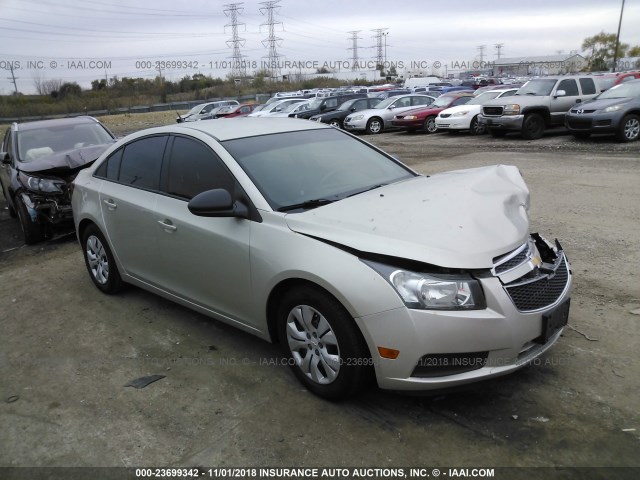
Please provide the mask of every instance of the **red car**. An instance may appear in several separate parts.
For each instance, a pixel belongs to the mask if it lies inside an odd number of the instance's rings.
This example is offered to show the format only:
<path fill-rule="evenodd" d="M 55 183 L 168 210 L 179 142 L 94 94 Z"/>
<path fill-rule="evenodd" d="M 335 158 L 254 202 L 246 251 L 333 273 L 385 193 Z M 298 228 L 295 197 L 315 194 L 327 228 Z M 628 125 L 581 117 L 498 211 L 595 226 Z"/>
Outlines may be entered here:
<path fill-rule="evenodd" d="M 216 114 L 215 118 L 230 118 L 240 116 L 246 116 L 254 110 L 259 104 L 241 104 L 236 106 L 231 106 L 230 109 L 223 109 Z"/>
<path fill-rule="evenodd" d="M 393 126 L 405 129 L 410 132 L 415 131 L 420 129 L 427 133 L 432 133 L 436 132 L 437 128 L 435 121 L 436 117 L 441 111 L 454 106 L 465 104 L 474 97 L 472 91 L 468 92 L 458 92 L 445 94 L 439 97 L 430 105 L 426 107 L 422 107 L 400 113 L 393 118 L 392 123 Z"/>

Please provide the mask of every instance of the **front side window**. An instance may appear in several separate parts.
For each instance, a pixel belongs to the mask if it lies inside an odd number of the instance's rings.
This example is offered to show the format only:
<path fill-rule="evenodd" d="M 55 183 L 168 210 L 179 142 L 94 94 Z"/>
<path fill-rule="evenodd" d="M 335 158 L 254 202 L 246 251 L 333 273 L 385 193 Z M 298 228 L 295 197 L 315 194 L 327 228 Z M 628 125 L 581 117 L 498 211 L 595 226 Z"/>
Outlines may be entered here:
<path fill-rule="evenodd" d="M 565 79 L 560 82 L 557 87 L 556 91 L 563 90 L 566 92 L 566 96 L 578 96 L 579 94 L 577 84 L 574 79 Z"/>
<path fill-rule="evenodd" d="M 199 141 L 183 137 L 176 137 L 170 149 L 169 163 L 167 175 L 167 183 L 166 192 L 171 195 L 186 199 L 190 199 L 202 192 L 213 189 L 222 188 L 233 193 L 234 179 L 218 156 L 207 146 Z"/>

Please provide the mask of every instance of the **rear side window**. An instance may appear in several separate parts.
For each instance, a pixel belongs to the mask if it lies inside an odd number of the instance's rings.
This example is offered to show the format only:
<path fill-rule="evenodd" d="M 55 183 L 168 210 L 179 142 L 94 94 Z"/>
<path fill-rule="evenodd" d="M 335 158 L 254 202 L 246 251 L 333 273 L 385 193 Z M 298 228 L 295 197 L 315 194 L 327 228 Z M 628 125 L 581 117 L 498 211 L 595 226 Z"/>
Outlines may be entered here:
<path fill-rule="evenodd" d="M 146 189 L 155 190 L 159 189 L 160 176 L 162 161 L 167 140 L 167 136 L 155 136 L 145 138 L 132 142 L 125 146 L 122 156 L 119 172 L 118 181 L 127 184 L 137 187 Z"/>
<path fill-rule="evenodd" d="M 559 84 L 556 91 L 560 90 L 564 90 L 566 92 L 566 96 L 578 96 L 579 94 L 577 84 L 574 79 L 563 79 Z"/>
<path fill-rule="evenodd" d="M 198 141 L 183 137 L 175 137 L 171 150 L 167 175 L 167 185 L 166 190 L 168 194 L 189 200 L 200 193 L 211 189 L 222 188 L 233 193 L 234 179 L 218 156 L 206 145 Z"/>
<path fill-rule="evenodd" d="M 597 93 L 596 92 L 596 88 L 593 79 L 589 78 L 580 78 L 579 80 L 583 95 L 593 94 Z"/>

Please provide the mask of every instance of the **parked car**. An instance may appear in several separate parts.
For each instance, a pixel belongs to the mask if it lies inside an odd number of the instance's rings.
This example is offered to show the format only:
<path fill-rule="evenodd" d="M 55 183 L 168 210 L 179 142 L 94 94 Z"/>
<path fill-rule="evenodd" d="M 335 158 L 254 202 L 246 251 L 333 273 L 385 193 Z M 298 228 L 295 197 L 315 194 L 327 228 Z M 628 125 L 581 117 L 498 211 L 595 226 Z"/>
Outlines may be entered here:
<path fill-rule="evenodd" d="M 335 110 L 340 105 L 346 101 L 357 98 L 367 98 L 367 94 L 357 93 L 348 93 L 346 94 L 341 94 L 324 98 L 315 98 L 310 101 L 309 108 L 302 112 L 290 113 L 289 116 L 292 117 L 307 119 L 315 115 Z"/>
<path fill-rule="evenodd" d="M 442 94 L 456 92 L 474 92 L 473 88 L 466 86 L 454 86 L 450 87 L 442 87 L 440 91 Z"/>
<path fill-rule="evenodd" d="M 346 130 L 355 131 L 363 131 L 367 133 L 374 134 L 380 133 L 386 128 L 392 127 L 392 123 L 393 117 L 399 113 L 421 106 L 430 105 L 436 98 L 419 94 L 410 94 L 408 95 L 394 96 L 380 102 L 375 108 L 349 114 L 344 120 L 343 125 Z"/>
<path fill-rule="evenodd" d="M 469 130 L 472 135 L 476 135 L 485 133 L 485 127 L 477 121 L 484 103 L 495 98 L 500 98 L 514 95 L 518 89 L 516 88 L 503 88 L 486 91 L 478 95 L 474 91 L 474 97 L 463 105 L 455 106 L 446 109 L 440 112 L 436 118 L 435 123 L 438 130 L 447 131 L 452 131 Z"/>
<path fill-rule="evenodd" d="M 195 121 L 201 120 L 211 114 L 213 110 L 217 110 L 221 107 L 231 105 L 237 105 L 240 103 L 235 100 L 226 100 L 224 101 L 217 101 L 200 104 L 194 107 L 186 114 L 180 115 L 176 118 L 176 122 L 179 123 Z"/>
<path fill-rule="evenodd" d="M 482 114 L 478 117 L 481 124 L 485 125 L 491 135 L 496 136 L 502 136 L 511 131 L 519 132 L 526 139 L 531 140 L 541 138 L 547 128 L 564 125 L 565 116 L 566 112 L 577 104 L 585 102 L 596 96 L 600 92 L 599 87 L 594 76 L 557 76 L 532 79 L 523 85 L 513 97 L 493 99 L 483 105 Z"/>
<path fill-rule="evenodd" d="M 512 89 L 517 89 L 523 86 L 523 84 L 514 83 L 510 84 L 492 85 L 478 88 L 474 91 L 474 95 L 479 95 L 483 93 L 495 90 L 504 90 L 505 88 Z"/>
<path fill-rule="evenodd" d="M 339 128 L 343 128 L 343 121 L 349 114 L 360 111 L 375 108 L 382 100 L 378 98 L 368 98 L 360 98 L 352 99 L 342 103 L 336 110 L 312 116 L 310 120 L 318 121 Z"/>
<path fill-rule="evenodd" d="M 303 102 L 307 102 L 309 100 L 301 96 L 295 98 L 285 99 L 265 105 L 261 110 L 255 110 L 247 116 L 251 117 L 258 117 L 269 116 L 269 115 L 282 112 L 285 108 L 292 104 Z"/>
<path fill-rule="evenodd" d="M 289 117 L 298 113 L 304 112 L 310 108 L 311 99 L 307 99 L 309 100 L 303 102 L 293 103 L 283 108 L 280 112 L 274 113 L 269 114 L 266 118 L 276 118 Z"/>
<path fill-rule="evenodd" d="M 563 249 L 528 231 L 529 192 L 517 168 L 503 164 L 423 177 L 382 151 L 338 129 L 318 123 L 287 119 L 242 118 L 216 122 L 196 122 L 142 130 L 119 141 L 76 177 L 73 198 L 74 221 L 90 279 L 103 293 L 114 294 L 127 282 L 280 345 L 294 374 L 311 392 L 336 400 L 364 390 L 371 378 L 383 389 L 421 391 L 455 386 L 509 373 L 534 361 L 560 338 L 568 318 L 572 273 Z"/>
<path fill-rule="evenodd" d="M 395 89 L 397 90 L 390 89 L 392 90 L 387 90 L 382 92 L 374 93 L 374 98 L 385 99 L 395 96 L 404 95 L 411 93 L 411 91 L 406 89 Z"/>
<path fill-rule="evenodd" d="M 395 115 L 392 120 L 392 125 L 396 127 L 405 129 L 410 132 L 421 130 L 426 133 L 434 133 L 437 131 L 436 120 L 437 115 L 443 110 L 455 106 L 465 104 L 474 97 L 471 93 L 456 93 L 454 94 L 445 94 L 439 97 L 433 102 L 427 106 L 409 110 Z"/>
<path fill-rule="evenodd" d="M 34 244 L 55 233 L 55 227 L 71 224 L 72 217 L 71 206 L 71 183 L 80 170 L 89 166 L 114 140 L 113 134 L 101 123 L 93 117 L 81 116 L 80 117 L 19 123 L 13 123 L 5 133 L 0 151 L 0 182 L 10 216 L 18 218 L 26 244 Z"/>
<path fill-rule="evenodd" d="M 231 118 L 239 116 L 246 116 L 254 111 L 259 105 L 254 103 L 246 103 L 235 106 L 231 106 L 224 109 L 218 112 L 215 118 Z"/>
<path fill-rule="evenodd" d="M 640 80 L 632 80 L 617 85 L 607 90 L 591 100 L 573 108 L 568 112 L 565 118 L 565 127 L 576 137 L 585 138 L 593 134 L 603 133 L 608 134 L 614 134 L 617 140 L 621 142 L 629 142 L 638 140 L 640 133 Z"/>

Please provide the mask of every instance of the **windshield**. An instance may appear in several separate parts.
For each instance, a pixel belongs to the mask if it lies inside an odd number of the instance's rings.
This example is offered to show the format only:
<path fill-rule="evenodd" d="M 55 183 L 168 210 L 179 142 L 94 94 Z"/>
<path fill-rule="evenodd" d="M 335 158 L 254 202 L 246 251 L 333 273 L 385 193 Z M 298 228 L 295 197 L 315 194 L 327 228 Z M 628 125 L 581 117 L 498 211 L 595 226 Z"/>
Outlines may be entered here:
<path fill-rule="evenodd" d="M 353 99 L 342 103 L 337 109 L 339 111 L 346 111 L 350 109 L 351 107 L 358 99 Z"/>
<path fill-rule="evenodd" d="M 386 108 L 398 99 L 400 97 L 394 96 L 396 97 L 390 97 L 382 101 L 375 106 L 376 109 L 382 109 Z"/>
<path fill-rule="evenodd" d="M 293 111 L 296 109 L 300 110 L 304 109 L 303 107 L 308 105 L 308 101 L 303 103 L 292 103 L 281 110 L 282 113 L 288 113 Z"/>
<path fill-rule="evenodd" d="M 640 82 L 633 82 L 631 83 L 623 83 L 613 87 L 610 89 L 602 93 L 598 97 L 598 99 L 624 98 L 629 97 L 640 97 Z"/>
<path fill-rule="evenodd" d="M 95 123 L 84 123 L 72 125 L 66 125 L 33 129 L 18 132 L 18 156 L 21 162 L 30 162 L 55 153 L 94 145 L 98 145 L 112 142 L 113 138 L 102 125 Z"/>
<path fill-rule="evenodd" d="M 490 92 L 485 92 L 478 95 L 468 102 L 467 101 L 467 105 L 481 105 L 485 102 L 492 99 L 497 98 L 500 94 L 500 92 L 488 91 Z"/>
<path fill-rule="evenodd" d="M 435 108 L 448 106 L 454 99 L 451 97 L 445 96 L 443 97 L 439 97 L 429 106 L 431 107 L 435 107 Z"/>
<path fill-rule="evenodd" d="M 188 115 L 194 115 L 200 112 L 200 111 L 203 107 L 203 105 L 198 105 L 189 110 L 187 114 Z"/>
<path fill-rule="evenodd" d="M 379 185 L 388 184 L 415 176 L 407 168 L 363 142 L 335 129 L 327 128 L 283 133 L 231 140 L 222 143 L 255 184 L 274 210 L 315 200 L 335 201 Z"/>
<path fill-rule="evenodd" d="M 527 95 L 544 96 L 548 96 L 551 92 L 553 88 L 557 81 L 556 79 L 534 79 L 529 81 L 519 89 L 516 95 Z"/>
<path fill-rule="evenodd" d="M 323 100 L 323 98 L 320 98 L 316 97 L 309 102 L 310 109 L 316 110 L 319 109 L 320 106 Z"/>

